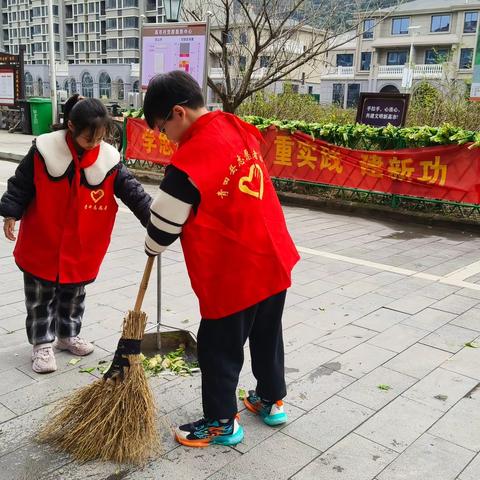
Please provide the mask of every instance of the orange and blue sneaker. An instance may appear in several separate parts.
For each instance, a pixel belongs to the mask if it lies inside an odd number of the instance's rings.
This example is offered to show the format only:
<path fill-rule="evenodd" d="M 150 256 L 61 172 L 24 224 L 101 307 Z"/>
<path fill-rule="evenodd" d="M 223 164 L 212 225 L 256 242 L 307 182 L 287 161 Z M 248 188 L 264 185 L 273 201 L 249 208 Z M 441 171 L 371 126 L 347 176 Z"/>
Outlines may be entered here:
<path fill-rule="evenodd" d="M 182 445 L 190 447 L 206 447 L 212 444 L 231 446 L 236 445 L 242 441 L 244 437 L 244 432 L 242 427 L 238 422 L 238 418 L 236 417 L 226 422 L 218 420 L 212 420 L 202 419 L 193 423 L 183 425 L 177 428 L 175 432 L 175 438 Z"/>
<path fill-rule="evenodd" d="M 260 415 L 264 423 L 270 426 L 278 426 L 286 423 L 288 419 L 287 415 L 284 411 L 284 405 L 282 400 L 271 402 L 263 399 L 258 396 L 254 390 L 250 390 L 248 396 L 244 398 L 244 403 L 247 409 L 256 414 Z"/>

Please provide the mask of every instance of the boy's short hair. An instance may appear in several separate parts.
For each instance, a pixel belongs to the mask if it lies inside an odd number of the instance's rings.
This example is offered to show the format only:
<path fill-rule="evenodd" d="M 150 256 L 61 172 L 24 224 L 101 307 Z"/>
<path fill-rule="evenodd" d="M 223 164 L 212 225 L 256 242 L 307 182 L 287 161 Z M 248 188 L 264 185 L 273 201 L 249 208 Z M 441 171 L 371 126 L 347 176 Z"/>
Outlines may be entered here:
<path fill-rule="evenodd" d="M 177 70 L 168 73 L 156 75 L 150 80 L 145 97 L 143 110 L 145 119 L 150 128 L 154 128 L 156 120 L 166 120 L 175 105 L 181 105 L 193 109 L 197 109 L 205 106 L 205 102 L 203 96 L 202 91 L 199 85 L 192 76 L 183 71 Z"/>

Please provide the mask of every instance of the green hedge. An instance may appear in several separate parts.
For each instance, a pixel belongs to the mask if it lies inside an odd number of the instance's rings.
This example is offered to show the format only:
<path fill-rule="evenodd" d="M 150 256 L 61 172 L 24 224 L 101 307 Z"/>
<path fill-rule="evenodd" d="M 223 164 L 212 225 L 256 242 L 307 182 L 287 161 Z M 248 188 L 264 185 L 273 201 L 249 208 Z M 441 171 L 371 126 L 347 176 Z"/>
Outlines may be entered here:
<path fill-rule="evenodd" d="M 287 130 L 291 132 L 300 131 L 309 135 L 316 139 L 321 139 L 333 144 L 350 148 L 368 150 L 383 150 L 426 147 L 431 146 L 456 144 L 460 145 L 471 143 L 469 148 L 480 147 L 480 131 L 465 130 L 446 123 L 437 128 L 428 126 L 401 128 L 390 125 L 386 127 L 373 127 L 362 124 L 309 123 L 302 121 L 277 120 L 272 118 L 264 118 L 256 116 L 244 116 L 246 121 L 256 126 L 261 130 L 273 125 L 280 129 Z M 136 111 L 131 110 L 123 115 L 127 117 L 140 118 L 144 117 L 141 109 Z"/>
<path fill-rule="evenodd" d="M 311 123 L 300 121 L 283 121 L 253 116 L 245 116 L 245 121 L 257 126 L 260 130 L 265 129 L 272 125 L 291 132 L 300 131 L 309 135 L 316 139 L 321 139 L 333 144 L 350 148 L 370 150 L 385 150 L 407 148 L 415 148 L 431 146 L 455 144 L 460 145 L 471 143 L 471 147 L 480 147 L 480 131 L 471 131 L 458 128 L 446 123 L 439 127 L 431 127 L 427 126 L 417 127 L 401 128 L 390 125 L 386 127 L 373 127 L 362 124 L 352 124 L 342 125 L 330 123 L 325 124 Z"/>

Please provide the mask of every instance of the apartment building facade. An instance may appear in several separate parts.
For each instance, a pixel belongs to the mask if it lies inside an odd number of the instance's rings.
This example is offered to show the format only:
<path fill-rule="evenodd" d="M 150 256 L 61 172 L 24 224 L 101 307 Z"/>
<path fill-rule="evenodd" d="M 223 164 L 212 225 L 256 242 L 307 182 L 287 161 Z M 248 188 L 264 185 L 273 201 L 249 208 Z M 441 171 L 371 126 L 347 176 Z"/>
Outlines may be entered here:
<path fill-rule="evenodd" d="M 54 43 L 57 68 L 57 88 L 71 93 L 78 92 L 86 96 L 106 97 L 123 101 L 128 91 L 138 91 L 140 48 L 140 19 L 152 23 L 163 22 L 165 18 L 163 0 L 53 0 Z M 27 95 L 48 96 L 50 91 L 48 67 L 49 59 L 48 26 L 48 13 L 46 0 L 2 0 L 1 21 L 0 50 L 14 54 L 18 54 L 20 44 L 26 46 L 25 63 L 25 82 Z"/>
<path fill-rule="evenodd" d="M 328 68 L 322 76 L 320 99 L 322 103 L 336 103 L 345 107 L 355 107 L 361 92 L 408 92 L 414 88 L 415 83 L 426 80 L 439 86 L 447 79 L 455 79 L 465 83 L 466 89 L 471 81 L 473 71 L 472 66 L 480 18 L 480 0 L 416 0 L 401 5 L 395 8 L 377 12 L 375 16 L 363 20 L 360 35 L 344 44 L 331 50 L 327 56 Z"/>

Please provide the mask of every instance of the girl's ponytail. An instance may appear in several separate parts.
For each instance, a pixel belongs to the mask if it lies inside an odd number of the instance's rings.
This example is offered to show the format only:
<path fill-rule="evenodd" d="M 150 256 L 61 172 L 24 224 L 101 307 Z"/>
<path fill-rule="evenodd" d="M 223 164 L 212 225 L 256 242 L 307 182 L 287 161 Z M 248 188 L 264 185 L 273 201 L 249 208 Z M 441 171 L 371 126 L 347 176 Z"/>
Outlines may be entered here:
<path fill-rule="evenodd" d="M 64 129 L 68 129 L 68 122 L 70 118 L 70 114 L 74 106 L 80 101 L 84 98 L 77 93 L 68 98 L 68 99 L 65 103 L 63 109 L 63 123 L 59 123 L 52 125 L 52 130 L 55 131 Z"/>

